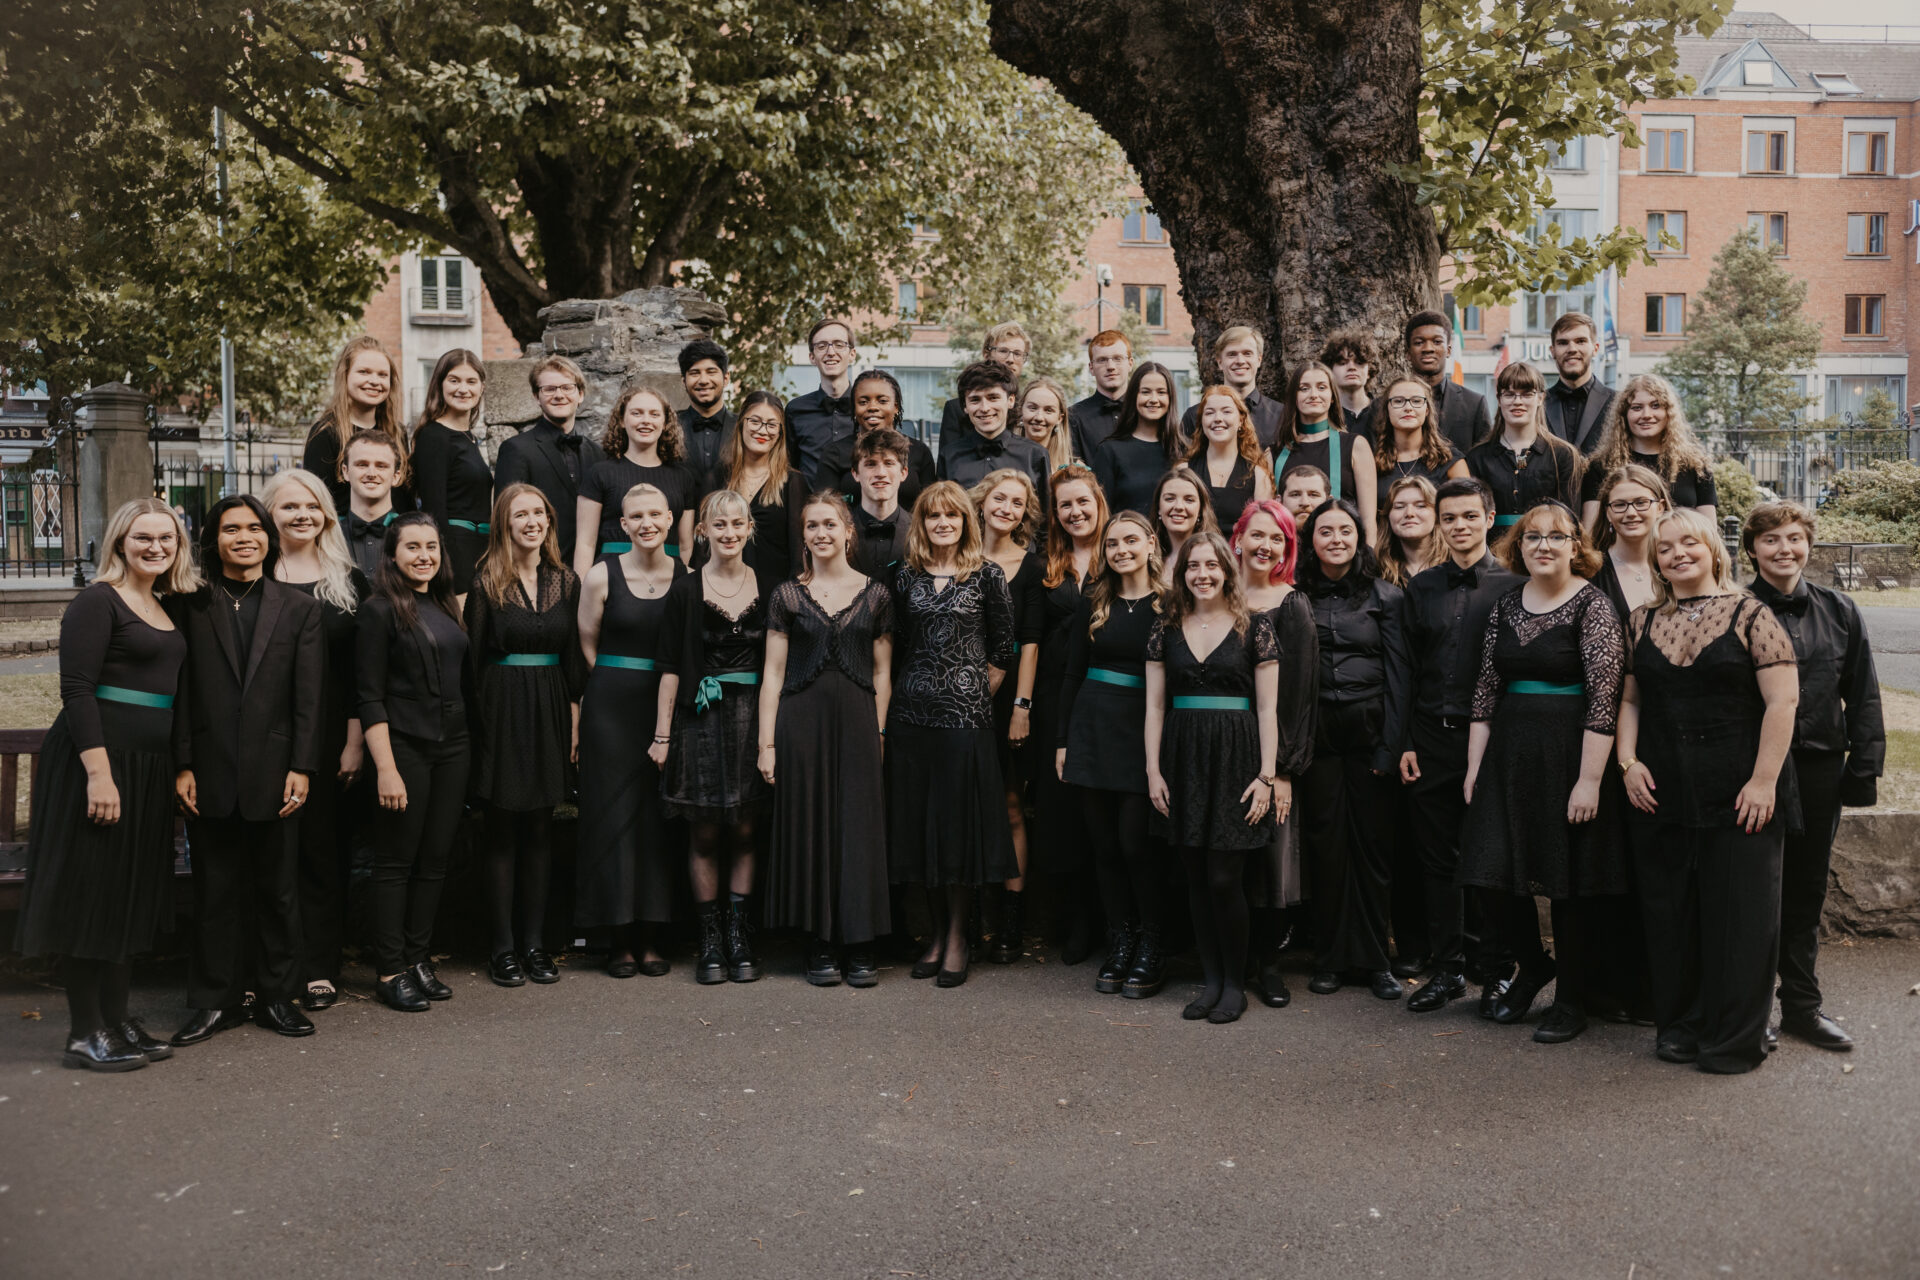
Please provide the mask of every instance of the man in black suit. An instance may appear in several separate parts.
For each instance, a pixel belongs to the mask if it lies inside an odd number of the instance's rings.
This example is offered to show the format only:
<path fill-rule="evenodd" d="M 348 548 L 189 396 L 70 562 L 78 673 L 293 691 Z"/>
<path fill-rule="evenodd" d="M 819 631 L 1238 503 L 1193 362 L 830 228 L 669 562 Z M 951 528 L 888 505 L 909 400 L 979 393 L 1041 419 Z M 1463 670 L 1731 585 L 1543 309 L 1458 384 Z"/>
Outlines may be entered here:
<path fill-rule="evenodd" d="M 1402 333 L 1409 367 L 1432 388 L 1440 409 L 1442 431 L 1462 457 L 1488 431 L 1492 421 L 1487 403 L 1480 394 L 1450 381 L 1445 372 L 1450 349 L 1451 329 L 1445 317 L 1438 312 L 1429 310 L 1416 313 L 1408 319 Z"/>
<path fill-rule="evenodd" d="M 1220 380 L 1240 395 L 1252 420 L 1262 449 L 1271 451 L 1277 436 L 1281 414 L 1280 403 L 1261 392 L 1255 384 L 1263 361 L 1264 343 L 1258 331 L 1247 325 L 1234 325 L 1223 330 L 1213 343 L 1212 352 Z M 1185 439 L 1199 439 L 1199 406 L 1197 402 L 1186 409 L 1182 423 Z"/>
<path fill-rule="evenodd" d="M 176 605 L 173 616 L 189 645 L 173 729 L 177 800 L 188 816 L 196 923 L 187 1003 L 199 1012 L 173 1039 L 174 1045 L 193 1045 L 245 1020 L 244 994 L 255 992 L 254 1019 L 262 1026 L 289 1037 L 311 1034 L 313 1025 L 294 1003 L 299 932 L 296 819 L 308 794 L 309 777 L 321 766 L 321 698 L 325 661 L 321 608 L 313 598 L 271 579 L 278 546 L 266 506 L 250 495 L 234 495 L 217 502 L 202 528 L 202 562 L 219 570 L 208 587 Z"/>
<path fill-rule="evenodd" d="M 1123 393 L 1132 372 L 1133 358 L 1129 339 L 1119 330 L 1104 330 L 1088 340 L 1088 369 L 1095 386 L 1093 394 L 1073 404 L 1069 411 L 1072 451 L 1081 461 L 1090 463 L 1095 449 L 1113 435 L 1117 427 Z"/>
<path fill-rule="evenodd" d="M 1582 312 L 1562 313 L 1551 326 L 1551 351 L 1560 379 L 1545 395 L 1545 420 L 1553 434 L 1573 445 L 1584 457 L 1594 455 L 1604 438 L 1615 394 L 1615 389 L 1599 380 L 1592 367 L 1597 351 L 1597 335 L 1594 320 Z"/>
<path fill-rule="evenodd" d="M 1023 328 L 1016 322 L 1009 321 L 994 325 L 987 330 L 983 340 L 981 360 L 1000 364 L 1012 374 L 1017 398 L 1020 378 L 1030 354 L 1031 343 Z M 943 404 L 938 458 L 943 466 L 977 434 L 967 411 L 963 395 L 957 393 Z"/>
<path fill-rule="evenodd" d="M 679 354 L 678 361 L 690 405 L 677 414 L 686 445 L 686 466 L 702 480 L 715 470 L 723 440 L 734 424 L 735 415 L 723 405 L 729 385 L 728 376 L 729 358 L 725 348 L 710 338 L 702 338 L 686 344 Z"/>
<path fill-rule="evenodd" d="M 971 488 L 997 469 L 1010 468 L 1027 472 L 1044 511 L 1051 468 L 1043 447 L 1010 431 L 1008 420 L 1013 406 L 1015 379 L 1002 363 L 981 360 L 964 368 L 955 383 L 966 408 L 973 434 L 956 450 L 942 453 L 939 464 L 940 477 Z"/>
<path fill-rule="evenodd" d="M 501 445 L 494 472 L 496 497 L 513 483 L 529 483 L 540 489 L 554 509 L 556 534 L 562 549 L 575 546 L 577 496 L 590 458 L 582 458 L 582 440 L 575 431 L 575 418 L 586 391 L 584 373 L 575 362 L 563 356 L 548 356 L 537 362 L 528 377 L 543 414 L 540 419 Z"/>

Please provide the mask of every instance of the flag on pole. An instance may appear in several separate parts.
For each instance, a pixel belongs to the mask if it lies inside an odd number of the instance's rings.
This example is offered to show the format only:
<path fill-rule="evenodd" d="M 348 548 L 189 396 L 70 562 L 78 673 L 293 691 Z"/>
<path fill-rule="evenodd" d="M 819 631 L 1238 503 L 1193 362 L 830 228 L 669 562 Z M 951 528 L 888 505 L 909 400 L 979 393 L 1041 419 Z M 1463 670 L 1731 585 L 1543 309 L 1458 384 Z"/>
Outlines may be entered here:
<path fill-rule="evenodd" d="M 1619 343 L 1615 322 L 1613 300 L 1615 276 L 1615 269 L 1609 268 L 1603 277 L 1601 300 L 1602 314 L 1601 318 L 1602 346 L 1609 362 L 1617 358 Z"/>
<path fill-rule="evenodd" d="M 1453 360 L 1451 380 L 1455 385 L 1464 385 L 1465 372 L 1463 359 L 1464 345 L 1464 334 L 1461 326 L 1458 307 L 1453 309 L 1451 320 L 1451 340 Z"/>
<path fill-rule="evenodd" d="M 1502 342 L 1493 372 L 1496 381 L 1500 373 L 1512 361 L 1512 345 L 1511 334 L 1503 336 Z"/>

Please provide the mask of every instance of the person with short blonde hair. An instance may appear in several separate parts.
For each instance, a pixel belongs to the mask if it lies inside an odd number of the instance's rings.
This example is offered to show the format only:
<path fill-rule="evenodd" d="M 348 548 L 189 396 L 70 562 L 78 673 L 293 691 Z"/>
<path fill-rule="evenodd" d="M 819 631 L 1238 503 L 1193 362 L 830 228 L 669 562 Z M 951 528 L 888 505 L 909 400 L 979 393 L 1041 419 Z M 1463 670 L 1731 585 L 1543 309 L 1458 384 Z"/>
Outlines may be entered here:
<path fill-rule="evenodd" d="M 1282 414 L 1282 404 L 1261 392 L 1256 384 L 1264 356 L 1264 341 L 1259 331 L 1244 323 L 1224 328 L 1211 345 L 1211 356 L 1218 372 L 1218 381 L 1239 397 L 1263 450 L 1270 450 L 1274 444 Z M 1187 439 L 1197 438 L 1202 401 L 1196 400 L 1183 415 L 1183 430 Z"/>

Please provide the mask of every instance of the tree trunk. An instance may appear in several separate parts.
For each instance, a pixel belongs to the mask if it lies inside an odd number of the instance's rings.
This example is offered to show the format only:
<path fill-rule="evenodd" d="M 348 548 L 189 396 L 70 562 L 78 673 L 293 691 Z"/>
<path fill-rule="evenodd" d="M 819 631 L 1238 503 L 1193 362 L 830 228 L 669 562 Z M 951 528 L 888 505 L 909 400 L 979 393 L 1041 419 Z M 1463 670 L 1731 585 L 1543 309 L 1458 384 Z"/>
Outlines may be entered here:
<path fill-rule="evenodd" d="M 1432 216 L 1416 204 L 1414 187 L 1387 174 L 1388 162 L 1418 163 L 1422 47 L 1418 0 L 991 0 L 992 48 L 1026 73 L 1046 78 L 1121 144 L 1139 176 L 1144 194 L 1167 227 L 1204 367 L 1212 373 L 1211 343 L 1226 326 L 1248 323 L 1264 335 L 1268 355 L 1261 374 L 1262 389 L 1277 393 L 1287 370 L 1316 355 L 1333 329 L 1357 324 L 1377 334 L 1385 350 L 1398 350 L 1400 326 L 1410 312 L 1437 304 L 1438 243 Z"/>

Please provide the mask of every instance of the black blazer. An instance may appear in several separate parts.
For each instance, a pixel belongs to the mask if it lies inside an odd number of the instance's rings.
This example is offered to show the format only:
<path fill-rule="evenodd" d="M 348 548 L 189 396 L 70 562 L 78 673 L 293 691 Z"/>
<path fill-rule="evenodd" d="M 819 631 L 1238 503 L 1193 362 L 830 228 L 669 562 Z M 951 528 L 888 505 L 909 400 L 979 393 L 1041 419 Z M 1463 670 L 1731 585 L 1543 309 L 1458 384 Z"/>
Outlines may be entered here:
<path fill-rule="evenodd" d="M 1435 392 L 1440 401 L 1442 432 L 1454 446 L 1457 453 L 1463 455 L 1484 437 L 1493 423 L 1487 400 L 1477 392 L 1444 377 Z M 1367 408 L 1369 435 L 1382 402 L 1376 399 Z"/>
<path fill-rule="evenodd" d="M 228 619 L 219 615 L 228 608 L 211 587 L 179 601 L 171 612 L 189 645 L 174 719 L 173 744 L 176 768 L 195 772 L 199 813 L 214 818 L 237 816 L 249 821 L 269 821 L 279 816 L 288 772 L 316 773 L 322 765 L 322 705 L 327 665 L 321 608 L 314 598 L 276 581 L 263 578 L 259 613 L 250 654 L 240 655 Z"/>
<path fill-rule="evenodd" d="M 436 742 L 465 731 L 465 707 L 469 700 L 465 636 L 458 654 L 443 655 L 424 623 L 402 629 L 388 599 L 375 593 L 359 609 L 355 668 L 359 717 L 365 730 L 384 723 L 397 733 Z M 419 609 L 438 608 L 423 601 Z M 450 682 L 444 673 L 460 673 Z"/>
<path fill-rule="evenodd" d="M 1564 402 L 1551 390 L 1545 395 L 1544 415 L 1549 428 L 1555 435 L 1571 444 L 1584 456 L 1592 456 L 1603 440 L 1616 390 L 1596 378 L 1589 386 L 1584 408 L 1576 425 L 1566 422 L 1566 408 Z"/>
<path fill-rule="evenodd" d="M 556 511 L 555 527 L 561 548 L 569 550 L 575 545 L 578 485 L 569 471 L 559 440 L 563 433 L 543 418 L 500 445 L 494 469 L 494 498 L 513 483 L 528 483 L 541 490 Z M 599 456 L 589 441 L 582 439 L 580 443 L 579 471 L 582 477 Z"/>

